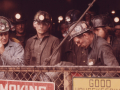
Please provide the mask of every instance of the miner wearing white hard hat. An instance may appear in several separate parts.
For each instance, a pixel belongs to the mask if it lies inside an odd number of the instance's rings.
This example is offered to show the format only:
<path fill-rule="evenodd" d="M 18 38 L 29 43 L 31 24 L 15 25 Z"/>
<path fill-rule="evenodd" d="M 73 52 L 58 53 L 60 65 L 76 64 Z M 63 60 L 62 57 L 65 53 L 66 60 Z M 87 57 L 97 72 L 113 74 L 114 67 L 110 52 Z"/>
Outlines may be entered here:
<path fill-rule="evenodd" d="M 21 45 L 18 43 L 11 41 L 9 37 L 9 31 L 11 27 L 11 23 L 10 22 L 6 17 L 0 16 L 0 65 L 13 65 L 11 66 L 16 65 L 23 65 L 24 63 L 24 50 L 22 46 L 23 45 Z M 6 79 L 14 79 L 13 76 L 13 74 L 8 72 L 8 74 L 2 74 L 5 75 L 1 78 L 1 74 L 0 72 L 0 77 L 1 79 L 5 78 Z"/>
<path fill-rule="evenodd" d="M 117 66 L 119 65 L 114 55 L 113 56 L 113 52 L 110 45 L 102 38 L 94 34 L 90 29 L 85 22 L 86 21 L 80 21 L 75 27 L 73 31 L 71 32 L 70 37 L 71 37 L 70 40 L 73 39 L 75 43 L 76 43 L 78 47 L 83 47 L 87 49 L 88 51 L 87 60 L 86 65 L 91 66 L 97 66 L 95 65 L 100 66 L 98 65 L 102 66 L 106 65 L 107 66 Z M 73 24 L 70 28 L 69 30 L 72 30 L 72 27 L 76 24 Z"/>

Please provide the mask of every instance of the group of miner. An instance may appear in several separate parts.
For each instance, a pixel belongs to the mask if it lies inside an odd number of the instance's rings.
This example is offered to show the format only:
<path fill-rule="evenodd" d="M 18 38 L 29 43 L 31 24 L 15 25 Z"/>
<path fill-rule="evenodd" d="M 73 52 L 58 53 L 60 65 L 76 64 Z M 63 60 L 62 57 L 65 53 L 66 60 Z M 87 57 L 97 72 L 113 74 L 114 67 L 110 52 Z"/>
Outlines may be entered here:
<path fill-rule="evenodd" d="M 50 14 L 45 11 L 39 11 L 35 14 L 33 22 L 33 27 L 36 31 L 36 35 L 29 37 L 25 31 L 26 21 L 27 20 L 15 20 L 11 21 L 11 20 L 3 16 L 0 16 L 0 64 L 3 65 L 11 65 L 9 66 L 17 65 L 28 66 L 26 65 L 41 66 L 71 66 L 71 65 L 76 66 L 74 65 L 81 66 L 119 66 L 120 62 L 120 25 L 118 25 L 114 26 L 109 15 L 105 14 L 96 15 L 92 12 L 88 11 L 85 15 L 83 19 L 76 24 L 77 20 L 81 17 L 81 12 L 78 10 L 74 10 L 74 9 L 68 11 L 65 16 L 65 21 L 60 23 L 58 28 L 60 32 L 56 34 L 60 34 L 63 36 L 60 38 L 56 37 L 50 33 L 52 24 L 52 18 Z M 61 42 L 67 35 L 68 36 L 64 42 L 62 44 L 59 49 L 55 50 L 59 45 Z M 44 77 L 48 77 L 49 79 L 49 74 L 51 73 L 44 73 L 38 78 Z M 5 72 L 1 72 L 0 77 L 3 73 L 4 74 L 4 76 L 9 78 L 9 75 L 4 73 Z M 12 31 L 13 27 L 14 25 L 15 30 L 14 32 Z M 36 78 L 35 74 L 32 78 Z M 71 31 L 72 29 L 72 31 L 69 35 L 68 34 Z"/>

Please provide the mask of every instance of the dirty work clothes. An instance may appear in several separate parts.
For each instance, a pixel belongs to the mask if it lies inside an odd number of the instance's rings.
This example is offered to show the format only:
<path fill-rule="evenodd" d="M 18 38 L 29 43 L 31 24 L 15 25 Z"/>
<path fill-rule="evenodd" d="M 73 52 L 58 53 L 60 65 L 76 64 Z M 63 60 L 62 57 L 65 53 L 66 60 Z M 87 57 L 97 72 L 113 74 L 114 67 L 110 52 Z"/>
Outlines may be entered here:
<path fill-rule="evenodd" d="M 10 39 L 8 43 L 9 44 L 5 47 L 5 51 L 4 51 L 2 55 L 1 53 L 0 60 L 1 60 L 0 63 L 1 61 L 0 65 L 12 65 L 10 66 L 17 65 L 24 65 L 24 50 L 22 46 L 22 45 L 19 44 L 15 42 L 12 42 Z M 14 75 L 13 72 L 0 72 L 0 79 L 7 79 L 12 80 L 13 79 L 14 81 L 15 77 Z"/>
<path fill-rule="evenodd" d="M 111 44 L 113 51 L 114 54 L 120 66 L 120 38 L 114 37 L 111 39 L 110 45 Z"/>
<path fill-rule="evenodd" d="M 75 64 L 75 65 L 79 65 L 86 66 L 87 57 L 86 50 L 83 48 L 79 47 L 75 44 L 73 40 L 69 41 L 69 39 L 65 39 L 67 40 L 63 43 L 62 48 L 62 59 L 60 60 L 64 61 L 71 62 Z"/>
<path fill-rule="evenodd" d="M 55 49 L 59 44 L 59 39 L 49 34 L 46 34 L 43 39 L 38 38 L 37 35 L 34 36 L 29 39 L 28 40 L 26 44 L 25 51 L 25 57 L 26 65 L 43 65 L 43 64 L 45 60 L 46 59 L 52 54 Z M 52 58 L 48 64 L 49 65 L 54 65 L 58 63 L 59 61 L 60 63 L 60 48 L 59 51 L 56 53 L 55 54 Z"/>
<path fill-rule="evenodd" d="M 94 35 L 94 38 L 92 42 L 88 48 L 88 60 L 87 64 L 90 65 L 98 65 L 96 66 L 101 65 L 114 66 L 118 66 L 119 65 L 114 55 L 113 56 L 112 46 L 111 48 L 110 44 L 107 43 L 106 40 L 105 40 L 102 38 L 96 35 Z"/>
<path fill-rule="evenodd" d="M 15 42 L 13 42 L 10 40 L 9 40 L 8 44 L 5 48 L 5 52 L 4 50 L 3 54 L 1 54 L 1 60 L 3 61 L 3 65 L 23 65 L 24 63 L 24 50 L 22 46 L 22 45 L 19 44 Z"/>

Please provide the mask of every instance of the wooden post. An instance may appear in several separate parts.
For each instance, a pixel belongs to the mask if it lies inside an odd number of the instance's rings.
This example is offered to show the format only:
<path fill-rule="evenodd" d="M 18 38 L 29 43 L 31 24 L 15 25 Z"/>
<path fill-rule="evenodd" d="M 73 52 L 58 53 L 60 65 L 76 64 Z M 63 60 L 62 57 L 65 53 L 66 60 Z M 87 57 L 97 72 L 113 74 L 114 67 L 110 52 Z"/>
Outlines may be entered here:
<path fill-rule="evenodd" d="M 64 74 L 64 90 L 72 90 L 72 80 L 70 72 L 65 71 Z"/>

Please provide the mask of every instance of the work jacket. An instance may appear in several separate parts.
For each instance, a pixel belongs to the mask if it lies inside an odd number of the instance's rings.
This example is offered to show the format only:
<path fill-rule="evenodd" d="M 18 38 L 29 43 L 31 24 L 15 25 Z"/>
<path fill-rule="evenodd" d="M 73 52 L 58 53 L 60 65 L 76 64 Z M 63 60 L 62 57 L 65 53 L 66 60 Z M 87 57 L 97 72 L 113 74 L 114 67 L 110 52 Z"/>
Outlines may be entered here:
<path fill-rule="evenodd" d="M 24 50 L 22 46 L 23 45 L 18 44 L 20 43 L 12 42 L 10 39 L 8 43 L 9 44 L 5 47 L 5 51 L 0 55 L 0 65 L 7 65 L 11 66 L 16 65 L 24 65 Z M 13 79 L 14 80 L 16 78 L 13 73 L 14 71 L 10 72 L 0 72 L 0 79 L 8 79 L 12 80 Z"/>
<path fill-rule="evenodd" d="M 37 35 L 34 36 L 29 39 L 28 40 L 26 44 L 25 51 L 25 59 L 26 65 L 43 65 L 43 64 L 48 57 L 49 59 L 49 57 L 55 50 L 55 49 L 59 44 L 59 39 L 49 34 L 46 34 L 42 39 L 37 37 Z M 47 65 L 54 65 L 58 63 L 59 61 L 60 63 L 60 48 L 53 56 L 49 62 L 48 61 Z"/>
<path fill-rule="evenodd" d="M 114 56 L 112 48 L 110 44 L 109 43 L 108 44 L 106 40 L 96 35 L 94 35 L 94 38 L 92 42 L 88 48 L 88 59 L 87 57 L 88 61 L 87 59 L 87 65 L 91 65 L 89 66 L 93 65 L 97 65 L 97 66 L 101 65 L 104 66 L 102 65 L 113 66 L 118 66 L 119 65 L 117 61 L 115 56 Z"/>

